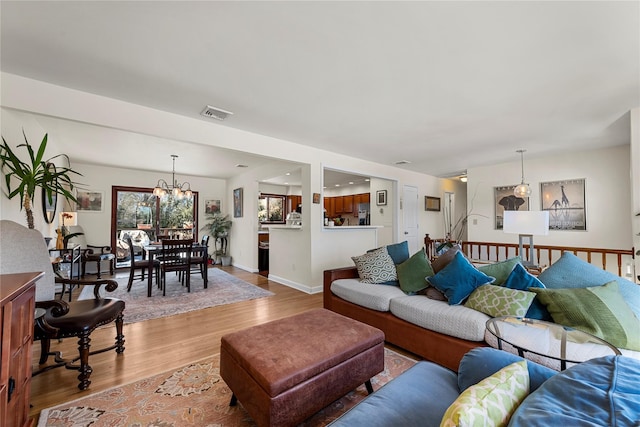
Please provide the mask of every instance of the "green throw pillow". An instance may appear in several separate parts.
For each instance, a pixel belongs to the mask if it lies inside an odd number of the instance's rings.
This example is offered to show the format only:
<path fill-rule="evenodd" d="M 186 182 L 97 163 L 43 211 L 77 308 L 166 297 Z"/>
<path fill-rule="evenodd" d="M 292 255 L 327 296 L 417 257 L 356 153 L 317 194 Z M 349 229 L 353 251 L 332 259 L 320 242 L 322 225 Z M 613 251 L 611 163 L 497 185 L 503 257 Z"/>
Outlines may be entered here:
<path fill-rule="evenodd" d="M 516 265 L 521 263 L 520 257 L 514 257 L 504 261 L 498 262 L 491 264 L 483 265 L 476 268 L 481 271 L 487 275 L 495 278 L 496 280 L 492 283 L 495 285 L 501 285 L 505 282 Z"/>
<path fill-rule="evenodd" d="M 536 293 L 540 301 L 544 304 L 551 315 L 555 323 L 575 328 L 591 334 L 603 339 L 616 347 L 640 351 L 640 322 L 619 292 L 617 281 L 612 281 L 601 286 L 582 288 L 552 289 L 532 288 L 528 289 Z"/>
<path fill-rule="evenodd" d="M 526 361 L 522 361 L 506 366 L 491 376 L 468 388 L 449 406 L 442 419 L 440 426 L 445 427 L 474 426 L 507 426 L 511 416 L 529 393 L 530 385 L 529 375 Z"/>
<path fill-rule="evenodd" d="M 382 247 L 357 257 L 351 257 L 357 268 L 360 279 L 363 283 L 367 283 L 378 284 L 397 280 L 396 267 L 386 248 Z"/>
<path fill-rule="evenodd" d="M 474 309 L 493 317 L 506 316 L 511 316 L 524 317 L 536 295 L 531 292 L 506 288 L 500 286 L 488 285 L 483 285 L 473 291 L 464 306 Z"/>
<path fill-rule="evenodd" d="M 428 283 L 424 278 L 432 276 L 435 274 L 423 250 L 419 250 L 407 260 L 396 266 L 397 274 L 401 289 L 406 293 L 414 293 L 428 287 Z"/>

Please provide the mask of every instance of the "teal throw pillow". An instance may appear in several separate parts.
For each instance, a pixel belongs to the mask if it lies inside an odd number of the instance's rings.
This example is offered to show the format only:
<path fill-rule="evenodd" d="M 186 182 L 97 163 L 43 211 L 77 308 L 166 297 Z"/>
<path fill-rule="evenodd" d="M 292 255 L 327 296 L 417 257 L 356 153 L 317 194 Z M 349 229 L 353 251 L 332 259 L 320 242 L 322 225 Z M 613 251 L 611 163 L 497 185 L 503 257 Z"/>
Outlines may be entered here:
<path fill-rule="evenodd" d="M 481 312 L 493 317 L 510 316 L 524 317 L 532 302 L 535 297 L 535 293 L 492 285 L 482 285 L 473 291 L 464 305 L 464 306 Z"/>
<path fill-rule="evenodd" d="M 403 242 L 389 245 L 385 246 L 385 248 L 395 264 L 400 264 L 410 258 L 410 254 L 409 256 L 408 241 Z M 372 249 L 367 251 L 368 253 L 381 248 Z"/>
<path fill-rule="evenodd" d="M 508 259 L 504 261 L 498 262 L 492 264 L 482 265 L 476 268 L 480 271 L 488 275 L 495 278 L 494 285 L 501 285 L 505 282 L 516 265 L 520 265 L 521 261 L 520 257 L 514 257 Z"/>
<path fill-rule="evenodd" d="M 582 288 L 552 289 L 530 288 L 546 306 L 555 323 L 575 328 L 599 337 L 619 348 L 640 351 L 640 321 L 618 291 L 618 284 L 614 280 L 602 286 Z"/>
<path fill-rule="evenodd" d="M 523 290 L 529 290 L 529 288 L 545 288 L 544 284 L 534 276 L 526 271 L 526 269 L 521 264 L 517 264 L 509 276 L 502 286 L 512 289 Z M 552 320 L 551 316 L 544 305 L 540 302 L 539 298 L 535 297 L 529 309 L 524 316 L 528 318 L 543 320 Z"/>
<path fill-rule="evenodd" d="M 492 283 L 494 278 L 486 275 L 475 268 L 464 256 L 461 252 L 457 252 L 449 264 L 433 276 L 427 278 L 430 284 L 445 294 L 450 305 L 459 305 L 479 286 Z"/>
<path fill-rule="evenodd" d="M 412 294 L 428 287 L 429 285 L 425 278 L 435 275 L 428 260 L 423 250 L 419 250 L 406 261 L 396 266 L 397 274 L 400 286 L 400 287 L 405 293 Z"/>
<path fill-rule="evenodd" d="M 582 288 L 587 287 L 600 286 L 611 281 L 616 281 L 619 286 L 619 291 L 639 319 L 640 317 L 640 286 L 632 282 L 600 268 L 581 259 L 575 255 L 569 252 L 565 252 L 561 258 L 540 274 L 537 278 L 548 288 L 554 289 L 561 288 Z"/>

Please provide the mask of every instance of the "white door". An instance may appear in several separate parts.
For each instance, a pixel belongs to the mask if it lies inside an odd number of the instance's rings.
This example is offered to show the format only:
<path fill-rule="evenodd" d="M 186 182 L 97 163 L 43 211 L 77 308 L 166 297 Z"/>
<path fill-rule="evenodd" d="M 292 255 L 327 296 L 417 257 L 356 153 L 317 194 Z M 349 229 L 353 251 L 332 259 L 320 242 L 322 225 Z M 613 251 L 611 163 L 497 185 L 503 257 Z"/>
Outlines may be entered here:
<path fill-rule="evenodd" d="M 418 234 L 418 191 L 416 187 L 410 186 L 404 186 L 403 191 L 403 208 L 404 237 L 400 240 L 407 240 L 410 254 L 413 254 L 418 251 L 421 246 L 420 240 Z"/>

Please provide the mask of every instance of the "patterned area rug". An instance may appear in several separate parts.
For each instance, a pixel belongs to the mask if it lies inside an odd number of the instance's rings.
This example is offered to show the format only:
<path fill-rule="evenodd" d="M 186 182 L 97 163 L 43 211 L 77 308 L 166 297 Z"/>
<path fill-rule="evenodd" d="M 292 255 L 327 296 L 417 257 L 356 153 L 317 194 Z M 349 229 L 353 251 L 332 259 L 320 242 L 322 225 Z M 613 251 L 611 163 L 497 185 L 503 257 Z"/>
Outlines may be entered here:
<path fill-rule="evenodd" d="M 131 292 L 127 292 L 128 275 L 124 277 L 115 277 L 119 285 L 116 290 L 108 295 L 124 300 L 126 304 L 124 319 L 125 324 L 169 316 L 216 306 L 265 297 L 274 295 L 273 293 L 239 279 L 218 268 L 208 268 L 208 288 L 204 289 L 202 278 L 194 273 L 191 278 L 191 293 L 187 292 L 186 287 L 182 286 L 174 274 L 167 274 L 167 287 L 166 296 L 162 296 L 162 290 L 157 287 L 154 280 L 151 297 L 147 297 L 147 281 L 134 280 Z M 93 287 L 85 287 L 80 294 L 79 299 L 93 298 Z"/>
<path fill-rule="evenodd" d="M 234 407 L 229 406 L 231 392 L 219 375 L 219 354 L 175 370 L 156 375 L 133 383 L 101 392 L 44 410 L 40 414 L 38 427 L 125 426 L 234 426 L 238 427 L 255 425 L 240 403 Z M 361 386 L 317 413 L 301 425 L 306 427 L 325 426 L 367 396 L 365 385 Z M 375 391 L 416 363 L 416 361 L 385 348 L 385 370 L 371 380 Z"/>

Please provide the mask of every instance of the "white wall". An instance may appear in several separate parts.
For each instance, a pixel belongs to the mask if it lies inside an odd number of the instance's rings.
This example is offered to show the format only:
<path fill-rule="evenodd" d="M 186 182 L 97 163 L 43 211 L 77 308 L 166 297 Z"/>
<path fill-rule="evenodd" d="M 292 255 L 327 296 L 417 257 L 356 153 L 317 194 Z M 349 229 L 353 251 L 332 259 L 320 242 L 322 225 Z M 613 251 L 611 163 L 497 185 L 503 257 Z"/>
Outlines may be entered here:
<path fill-rule="evenodd" d="M 631 198 L 631 209 L 630 213 L 632 220 L 632 226 L 631 233 L 633 236 L 633 242 L 634 250 L 640 252 L 640 108 L 636 108 L 631 111 L 631 135 L 630 154 L 629 158 L 630 162 L 630 172 L 629 174 L 632 187 Z M 638 252 L 635 257 L 635 280 L 640 284 L 640 257 Z"/>
<path fill-rule="evenodd" d="M 608 149 L 573 152 L 541 158 L 530 158 L 525 155 L 525 180 L 531 185 L 530 210 L 541 210 L 540 182 L 555 181 L 576 178 L 585 178 L 587 231 L 575 231 L 553 230 L 546 236 L 535 236 L 535 244 L 616 249 L 628 249 L 632 247 L 630 211 L 629 146 L 620 146 Z M 468 229 L 468 241 L 481 241 L 517 243 L 517 236 L 494 229 L 495 203 L 493 192 L 495 186 L 516 185 L 520 182 L 521 168 L 519 159 L 513 162 L 468 170 L 468 204 L 474 206 L 474 213 L 481 215 L 472 219 L 477 219 L 477 225 L 470 221 Z"/>

